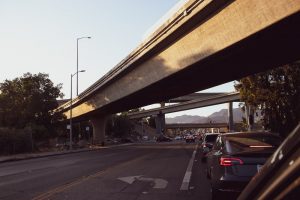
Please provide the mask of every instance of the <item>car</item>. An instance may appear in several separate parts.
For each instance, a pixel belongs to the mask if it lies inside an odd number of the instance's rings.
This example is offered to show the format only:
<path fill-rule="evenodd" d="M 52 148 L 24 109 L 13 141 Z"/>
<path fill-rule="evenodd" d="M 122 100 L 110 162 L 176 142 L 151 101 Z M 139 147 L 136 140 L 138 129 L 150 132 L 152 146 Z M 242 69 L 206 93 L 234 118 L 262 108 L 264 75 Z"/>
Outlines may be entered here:
<path fill-rule="evenodd" d="M 182 140 L 182 136 L 177 136 L 173 139 L 178 140 Z"/>
<path fill-rule="evenodd" d="M 185 138 L 186 143 L 196 142 L 195 141 L 195 137 L 192 135 L 187 135 Z"/>
<path fill-rule="evenodd" d="M 207 155 L 207 177 L 210 181 L 211 187 L 211 193 L 212 199 L 219 198 L 223 192 L 228 192 L 238 194 L 241 192 L 251 179 L 261 168 L 267 160 L 281 143 L 281 139 L 278 135 L 267 132 L 241 132 L 239 133 L 232 133 L 220 134 L 217 138 L 212 150 Z"/>
<path fill-rule="evenodd" d="M 213 146 L 213 143 L 214 145 L 216 139 L 219 134 L 220 133 L 206 133 L 201 137 L 203 138 L 201 143 L 200 148 L 202 152 L 201 156 L 201 160 L 202 162 L 206 161 L 206 156 L 209 151 L 210 151 Z"/>
<path fill-rule="evenodd" d="M 238 197 L 238 200 L 244 200 L 261 199 L 268 200 L 275 199 L 294 200 L 299 199 L 300 195 L 300 139 L 300 122 L 296 127 L 287 137 L 283 142 L 273 154 L 266 162 L 260 171 L 254 176 L 250 182 Z"/>
<path fill-rule="evenodd" d="M 163 135 L 161 135 L 157 137 L 156 141 L 159 142 L 168 142 L 172 141 L 172 139 Z"/>
<path fill-rule="evenodd" d="M 146 135 L 141 138 L 144 140 L 149 140 L 149 137 Z"/>

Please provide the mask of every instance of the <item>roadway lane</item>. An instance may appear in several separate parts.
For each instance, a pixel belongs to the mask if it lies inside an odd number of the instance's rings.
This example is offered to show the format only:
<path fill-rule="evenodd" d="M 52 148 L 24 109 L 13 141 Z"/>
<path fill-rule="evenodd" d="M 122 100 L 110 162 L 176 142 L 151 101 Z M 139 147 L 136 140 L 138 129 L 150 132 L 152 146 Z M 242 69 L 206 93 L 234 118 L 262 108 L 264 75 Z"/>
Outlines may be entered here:
<path fill-rule="evenodd" d="M 180 190 L 188 165 L 196 146 L 195 144 L 173 143 L 164 143 L 162 144 L 145 144 L 125 146 L 98 150 L 100 151 L 87 152 L 20 161 L 0 164 L 0 199 L 33 199 L 37 200 L 46 199 L 68 199 L 72 200 L 83 199 L 105 199 L 109 200 L 124 199 L 139 199 L 143 200 L 154 199 L 170 199 L 174 200 L 189 199 L 209 199 L 209 186 L 205 177 L 204 169 L 205 167 L 200 161 L 198 151 L 195 155 L 195 160 L 192 172 L 191 182 L 187 190 Z"/>

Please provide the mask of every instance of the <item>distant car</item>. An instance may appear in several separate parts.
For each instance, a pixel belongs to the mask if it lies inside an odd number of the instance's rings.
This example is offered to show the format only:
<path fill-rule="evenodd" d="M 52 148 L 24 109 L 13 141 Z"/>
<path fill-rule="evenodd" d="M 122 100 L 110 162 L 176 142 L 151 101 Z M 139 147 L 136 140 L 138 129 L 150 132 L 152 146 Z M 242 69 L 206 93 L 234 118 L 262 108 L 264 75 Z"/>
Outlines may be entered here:
<path fill-rule="evenodd" d="M 300 122 L 297 127 L 292 131 L 284 141 L 267 161 L 261 170 L 255 175 L 247 186 L 243 191 L 238 198 L 238 200 L 266 199 L 275 199 L 294 200 L 299 199 L 300 195 L 300 153 Z"/>
<path fill-rule="evenodd" d="M 149 140 L 149 137 L 145 135 L 145 136 L 142 137 L 143 140 Z"/>
<path fill-rule="evenodd" d="M 168 142 L 172 141 L 172 139 L 162 135 L 161 135 L 157 137 L 156 141 L 159 142 Z"/>
<path fill-rule="evenodd" d="M 173 139 L 178 140 L 182 140 L 182 136 L 177 136 Z"/>
<path fill-rule="evenodd" d="M 195 137 L 192 135 L 187 135 L 185 138 L 186 143 L 196 142 L 195 141 Z"/>
<path fill-rule="evenodd" d="M 213 145 L 214 144 L 216 139 L 219 134 L 220 133 L 206 133 L 201 137 L 203 138 L 201 143 L 200 148 L 202 152 L 201 157 L 201 159 L 203 162 L 206 161 L 206 156 L 208 152 L 212 149 Z"/>
<path fill-rule="evenodd" d="M 229 192 L 237 194 L 242 191 L 251 179 L 261 168 L 265 162 L 281 143 L 280 138 L 275 134 L 263 132 L 242 132 L 240 133 L 234 133 L 220 134 L 217 138 L 212 150 L 207 155 L 207 176 L 210 180 L 211 186 L 211 191 L 212 199 L 219 198 L 222 192 Z"/>

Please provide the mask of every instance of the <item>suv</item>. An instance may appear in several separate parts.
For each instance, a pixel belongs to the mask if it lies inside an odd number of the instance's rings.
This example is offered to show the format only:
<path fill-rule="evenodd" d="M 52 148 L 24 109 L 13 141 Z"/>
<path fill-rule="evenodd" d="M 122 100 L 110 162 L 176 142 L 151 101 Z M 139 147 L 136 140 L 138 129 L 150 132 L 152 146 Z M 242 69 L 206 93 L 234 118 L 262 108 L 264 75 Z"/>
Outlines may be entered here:
<path fill-rule="evenodd" d="M 209 151 L 210 151 L 213 146 L 213 143 L 214 145 L 216 139 L 219 134 L 220 133 L 205 133 L 202 138 L 203 138 L 202 142 L 200 146 L 200 147 L 202 151 L 202 153 L 201 160 L 204 161 L 206 160 L 206 156 Z"/>
<path fill-rule="evenodd" d="M 234 133 L 222 134 L 218 136 L 212 150 L 207 155 L 207 176 L 210 180 L 211 184 L 211 189 L 212 199 L 219 197 L 221 192 L 229 192 L 237 194 L 242 191 L 251 179 L 261 168 L 267 160 L 281 143 L 281 139 L 275 134 L 264 132 L 241 132 L 239 133 Z"/>

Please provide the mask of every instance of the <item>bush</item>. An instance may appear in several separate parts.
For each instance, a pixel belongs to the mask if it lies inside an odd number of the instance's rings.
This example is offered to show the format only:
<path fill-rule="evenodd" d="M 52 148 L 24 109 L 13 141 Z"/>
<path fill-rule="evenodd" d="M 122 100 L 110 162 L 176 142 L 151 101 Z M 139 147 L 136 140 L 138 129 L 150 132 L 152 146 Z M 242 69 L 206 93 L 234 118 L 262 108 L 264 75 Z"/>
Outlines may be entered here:
<path fill-rule="evenodd" d="M 32 151 L 31 134 L 23 130 L 15 129 L 4 128 L 0 128 L 0 154 L 4 155 L 9 154 L 14 154 L 19 153 L 28 152 Z"/>

